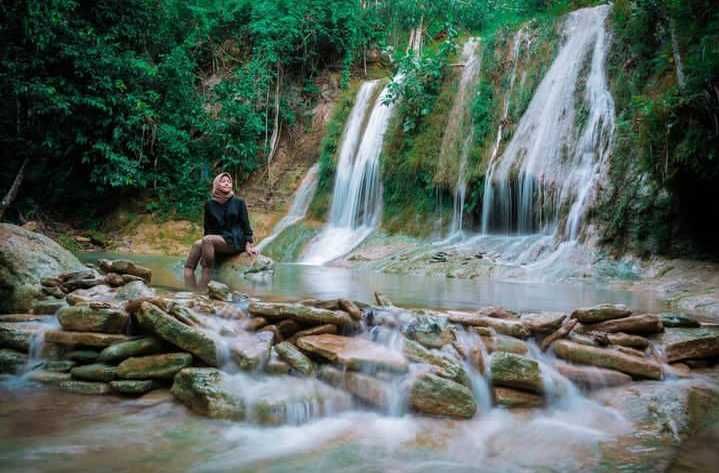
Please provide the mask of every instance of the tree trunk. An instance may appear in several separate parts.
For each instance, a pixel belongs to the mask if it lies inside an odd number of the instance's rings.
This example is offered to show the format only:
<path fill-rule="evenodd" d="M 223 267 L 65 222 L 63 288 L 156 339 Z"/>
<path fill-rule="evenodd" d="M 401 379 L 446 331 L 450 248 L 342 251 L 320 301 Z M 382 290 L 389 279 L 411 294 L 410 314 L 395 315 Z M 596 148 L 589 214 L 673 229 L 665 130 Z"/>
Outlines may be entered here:
<path fill-rule="evenodd" d="M 29 157 L 24 159 L 16 176 L 10 188 L 0 203 L 0 220 L 2 220 L 5 211 L 12 203 L 16 197 L 22 182 L 24 178 L 24 172 L 27 165 L 29 161 Z"/>

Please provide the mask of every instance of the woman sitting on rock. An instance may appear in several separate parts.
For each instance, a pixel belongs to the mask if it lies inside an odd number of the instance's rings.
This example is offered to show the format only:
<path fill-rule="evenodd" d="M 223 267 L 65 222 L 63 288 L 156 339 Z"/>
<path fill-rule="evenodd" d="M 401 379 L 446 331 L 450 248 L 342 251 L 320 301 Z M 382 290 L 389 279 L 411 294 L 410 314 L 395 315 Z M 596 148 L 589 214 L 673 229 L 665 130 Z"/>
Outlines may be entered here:
<path fill-rule="evenodd" d="M 204 209 L 204 237 L 194 243 L 187 259 L 184 270 L 185 286 L 190 289 L 205 289 L 210 281 L 210 273 L 215 262 L 215 254 L 231 255 L 240 253 L 244 251 L 253 257 L 257 255 L 257 251 L 253 246 L 253 233 L 249 221 L 247 208 L 244 200 L 234 195 L 232 178 L 229 173 L 223 172 L 214 178 L 211 198 L 206 203 Z M 195 270 L 201 259 L 202 270 L 199 287 L 195 280 Z"/>

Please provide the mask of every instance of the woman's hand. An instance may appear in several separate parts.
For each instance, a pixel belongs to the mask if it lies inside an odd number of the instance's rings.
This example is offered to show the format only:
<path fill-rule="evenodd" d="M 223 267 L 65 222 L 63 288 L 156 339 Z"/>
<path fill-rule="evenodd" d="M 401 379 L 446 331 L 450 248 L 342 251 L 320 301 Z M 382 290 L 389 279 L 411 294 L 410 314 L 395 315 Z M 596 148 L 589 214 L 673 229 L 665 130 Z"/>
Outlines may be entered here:
<path fill-rule="evenodd" d="M 256 257 L 258 253 L 257 249 L 253 246 L 251 242 L 246 242 L 245 249 L 246 253 L 252 257 Z"/>

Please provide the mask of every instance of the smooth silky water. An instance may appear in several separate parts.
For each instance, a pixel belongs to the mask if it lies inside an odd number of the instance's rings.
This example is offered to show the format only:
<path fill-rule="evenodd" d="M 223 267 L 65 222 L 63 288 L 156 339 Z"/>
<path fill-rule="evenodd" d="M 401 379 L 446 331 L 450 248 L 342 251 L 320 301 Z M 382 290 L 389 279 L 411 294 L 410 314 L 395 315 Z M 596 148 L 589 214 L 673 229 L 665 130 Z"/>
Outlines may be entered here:
<path fill-rule="evenodd" d="M 19 377 L 7 378 L 0 385 L 0 460 L 4 471 L 269 471 L 335 471 L 360 472 L 407 471 L 524 471 L 548 468 L 554 471 L 582 471 L 585 465 L 598 462 L 599 444 L 630 432 L 632 426 L 617 412 L 590 400 L 573 390 L 559 387 L 548 408 L 531 412 L 490 408 L 488 383 L 476 371 L 468 370 L 480 410 L 476 418 L 464 422 L 409 415 L 401 397 L 397 397 L 398 406 L 382 414 L 359 406 L 320 417 L 305 415 L 304 423 L 290 421 L 281 426 L 267 427 L 246 423 L 213 420 L 193 415 L 178 403 L 76 395 L 29 384 Z M 638 310 L 660 310 L 663 305 L 647 295 L 582 284 L 515 283 L 489 280 L 457 280 L 281 263 L 272 277 L 251 281 L 239 277 L 228 282 L 234 289 L 258 297 L 287 300 L 309 297 L 328 298 L 340 296 L 371 302 L 375 290 L 388 295 L 397 305 L 440 308 L 467 309 L 497 303 L 516 310 L 567 310 L 578 306 L 606 302 L 623 303 Z M 131 256 L 133 260 L 152 269 L 155 285 L 180 290 L 182 282 L 182 259 L 177 257 Z M 260 389 L 283 389 L 280 379 L 270 387 L 267 375 L 255 380 Z M 544 371 L 551 371 L 551 358 L 535 353 Z M 122 255 L 99 253 L 84 256 L 85 261 Z M 238 383 L 253 382 L 246 374 L 234 375 Z M 398 337 L 376 341 L 392 346 Z"/>

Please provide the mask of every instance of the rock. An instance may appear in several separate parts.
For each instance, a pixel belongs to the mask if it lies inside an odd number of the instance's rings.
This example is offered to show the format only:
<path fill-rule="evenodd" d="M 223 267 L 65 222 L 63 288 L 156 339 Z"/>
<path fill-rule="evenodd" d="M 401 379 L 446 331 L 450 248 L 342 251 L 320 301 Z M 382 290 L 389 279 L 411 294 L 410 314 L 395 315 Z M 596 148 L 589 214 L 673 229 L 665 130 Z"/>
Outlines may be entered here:
<path fill-rule="evenodd" d="M 276 324 L 277 328 L 283 340 L 290 337 L 299 331 L 300 331 L 300 325 L 293 320 L 288 320 L 286 319 Z"/>
<path fill-rule="evenodd" d="M 176 374 L 171 391 L 175 397 L 193 411 L 211 418 L 241 420 L 245 419 L 245 404 L 243 400 L 225 389 L 223 385 L 227 375 L 214 368 L 185 368 Z"/>
<path fill-rule="evenodd" d="M 168 350 L 167 345 L 159 339 L 152 337 L 145 337 L 114 344 L 104 349 L 97 358 L 98 362 L 110 363 L 119 362 L 130 357 L 155 354 Z"/>
<path fill-rule="evenodd" d="M 289 374 L 292 368 L 289 364 L 281 359 L 274 348 L 271 351 L 270 358 L 265 366 L 265 372 L 269 374 L 276 375 L 285 375 Z"/>
<path fill-rule="evenodd" d="M 607 339 L 611 344 L 640 349 L 645 349 L 649 347 L 649 340 L 643 337 L 636 335 L 631 335 L 619 332 L 607 334 Z"/>
<path fill-rule="evenodd" d="M 492 388 L 493 393 L 494 403 L 499 406 L 509 408 L 532 408 L 543 407 L 545 403 L 545 400 L 542 396 L 524 391 L 503 387 L 496 386 Z"/>
<path fill-rule="evenodd" d="M 229 348 L 231 357 L 237 364 L 239 368 L 248 371 L 261 369 L 266 364 L 269 359 L 272 346 L 273 334 L 269 332 L 259 332 L 255 333 L 239 333 L 230 344 Z"/>
<path fill-rule="evenodd" d="M 225 284 L 221 283 L 217 281 L 210 281 L 207 288 L 209 297 L 214 300 L 232 302 L 232 296 L 229 287 Z"/>
<path fill-rule="evenodd" d="M 586 366 L 572 365 L 565 363 L 557 362 L 554 367 L 560 374 L 581 387 L 591 390 L 622 385 L 632 382 L 631 376 L 615 370 L 608 369 L 591 366 Z"/>
<path fill-rule="evenodd" d="M 68 306 L 67 302 L 63 299 L 49 298 L 51 299 L 46 299 L 36 300 L 32 302 L 31 309 L 32 314 L 53 315 L 59 310 L 63 308 Z"/>
<path fill-rule="evenodd" d="M 307 306 L 295 303 L 266 303 L 256 302 L 249 305 L 249 310 L 250 314 L 256 317 L 258 316 L 270 320 L 292 319 L 299 323 L 328 324 L 328 323 L 340 326 L 351 326 L 353 322 L 350 316 L 345 311 L 334 311 Z"/>
<path fill-rule="evenodd" d="M 215 369 L 207 368 L 186 368 L 176 375 L 172 390 L 175 397 L 196 412 L 210 417 L 243 420 L 265 424 L 297 424 L 318 416 L 336 412 L 351 407 L 352 403 L 349 395 L 315 380 L 280 376 L 257 379 L 244 375 L 228 375 Z"/>
<path fill-rule="evenodd" d="M 405 340 L 403 346 L 403 353 L 409 361 L 428 364 L 436 368 L 435 374 L 452 380 L 465 386 L 471 387 L 471 382 L 462 364 L 455 359 L 441 352 L 431 351 L 420 344 L 410 340 Z"/>
<path fill-rule="evenodd" d="M 216 339 L 200 329 L 190 327 L 182 323 L 156 306 L 147 302 L 143 302 L 139 311 L 136 315 L 141 327 L 157 335 L 168 342 L 196 356 L 210 366 L 218 366 L 219 362 L 218 357 L 219 343 Z"/>
<path fill-rule="evenodd" d="M 425 373 L 414 379 L 410 389 L 409 402 L 412 409 L 418 412 L 434 416 L 443 416 L 459 418 L 472 418 L 478 409 L 471 390 L 460 384 L 433 374 Z"/>
<path fill-rule="evenodd" d="M 672 328 L 666 329 L 662 335 L 658 336 L 654 342 L 662 346 L 666 359 L 668 363 L 689 359 L 698 359 L 715 357 L 719 356 L 719 328 L 709 327 L 704 328 Z"/>
<path fill-rule="evenodd" d="M 268 323 L 266 319 L 262 317 L 254 317 L 243 321 L 241 327 L 243 330 L 252 331 L 256 331 L 267 325 Z M 335 331 L 337 326 L 332 326 L 335 327 Z"/>
<path fill-rule="evenodd" d="M 85 272 L 79 273 L 64 280 L 61 286 L 62 290 L 67 293 L 80 289 L 88 289 L 101 284 L 105 284 L 105 278 L 93 271 L 89 273 Z"/>
<path fill-rule="evenodd" d="M 118 380 L 110 382 L 110 386 L 113 391 L 124 394 L 144 394 L 157 388 L 160 386 L 155 380 Z"/>
<path fill-rule="evenodd" d="M 541 393 L 545 390 L 539 364 L 534 360 L 511 353 L 501 352 L 495 352 L 490 359 L 490 365 L 491 381 L 494 386 L 501 386 L 525 390 L 537 393 Z"/>
<path fill-rule="evenodd" d="M 375 291 L 374 293 L 374 297 L 377 304 L 378 305 L 382 307 L 392 307 L 394 306 L 390 299 L 385 295 L 379 291 Z"/>
<path fill-rule="evenodd" d="M 566 313 L 556 312 L 543 312 L 539 313 L 522 314 L 520 320 L 532 334 L 549 334 L 559 329 L 563 322 L 567 317 Z"/>
<path fill-rule="evenodd" d="M 63 308 L 57 312 L 57 318 L 64 330 L 82 332 L 121 333 L 125 333 L 129 320 L 129 314 L 123 310 L 111 308 L 96 308 L 91 305 L 76 305 Z"/>
<path fill-rule="evenodd" d="M 362 338 L 324 334 L 300 337 L 297 341 L 297 345 L 301 350 L 319 355 L 334 363 L 338 363 L 355 370 L 374 369 L 383 369 L 398 372 L 406 372 L 409 366 L 403 355 L 378 344 Z"/>
<path fill-rule="evenodd" d="M 632 314 L 631 310 L 628 310 L 626 306 L 619 304 L 602 304 L 588 308 L 584 308 L 576 309 L 570 316 L 585 324 L 596 323 L 614 319 L 624 318 Z"/>
<path fill-rule="evenodd" d="M 152 271 L 148 268 L 139 265 L 129 260 L 125 260 L 121 259 L 117 260 L 113 260 L 99 259 L 98 264 L 103 271 L 107 273 L 129 274 L 130 275 L 142 278 L 145 282 L 150 283 L 152 276 Z"/>
<path fill-rule="evenodd" d="M 141 281 L 132 281 L 117 289 L 113 298 L 118 301 L 130 301 L 135 299 L 148 298 L 154 298 L 156 295 L 155 290 L 147 286 L 145 282 Z"/>
<path fill-rule="evenodd" d="M 7 313 L 29 311 L 32 306 L 32 302 L 41 295 L 41 287 L 40 283 L 43 278 L 52 277 L 64 271 L 82 270 L 84 267 L 76 257 L 56 243 L 43 235 L 32 232 L 12 224 L 0 223 L 0 288 L 0 313 Z"/>
<path fill-rule="evenodd" d="M 26 379 L 35 382 L 51 385 L 57 385 L 62 382 L 71 380 L 71 374 L 68 372 L 55 372 L 39 369 L 31 372 L 26 375 Z"/>
<path fill-rule="evenodd" d="M 608 320 L 603 322 L 583 325 L 577 330 L 582 333 L 586 333 L 592 331 L 612 333 L 619 332 L 623 332 L 631 334 L 653 334 L 662 332 L 663 326 L 659 316 L 652 314 L 641 314 L 618 319 Z"/>
<path fill-rule="evenodd" d="M 489 327 L 500 333 L 519 338 L 526 338 L 530 336 L 530 332 L 521 321 L 494 318 L 476 313 L 472 313 L 449 311 L 448 316 L 450 322 L 464 325 L 473 326 Z"/>
<path fill-rule="evenodd" d="M 448 326 L 446 318 L 432 316 L 418 315 L 402 328 L 402 333 L 407 337 L 418 342 L 428 348 L 439 348 L 454 341 L 454 335 Z"/>
<path fill-rule="evenodd" d="M 288 342 L 282 342 L 274 347 L 279 357 L 289 364 L 293 370 L 305 376 L 313 376 L 315 373 L 315 367 L 313 362 L 294 345 Z"/>
<path fill-rule="evenodd" d="M 277 326 L 278 325 L 271 324 L 263 327 L 256 333 L 269 333 L 272 335 L 271 340 L 271 344 L 279 343 L 284 340 Z"/>
<path fill-rule="evenodd" d="M 547 336 L 542 340 L 540 344 L 540 349 L 545 352 L 554 342 L 565 337 L 573 331 L 578 322 L 576 319 L 570 318 L 564 320 L 559 328 L 554 332 Z"/>
<path fill-rule="evenodd" d="M 28 357 L 25 353 L 21 353 L 14 350 L 6 349 L 0 349 L 0 374 L 15 374 L 20 372 L 25 366 L 28 361 Z"/>
<path fill-rule="evenodd" d="M 50 322 L 55 318 L 52 316 L 37 314 L 4 314 L 0 316 L 0 323 L 6 323 L 29 322 L 43 322 L 45 323 Z"/>
<path fill-rule="evenodd" d="M 321 365 L 318 371 L 318 377 L 322 380 L 333 386 L 343 389 L 364 402 L 373 405 L 386 411 L 391 409 L 391 392 L 392 388 L 389 384 L 371 376 L 355 372 L 341 370 L 329 365 Z"/>
<path fill-rule="evenodd" d="M 615 370 L 623 372 L 633 376 L 659 380 L 662 379 L 662 370 L 660 365 L 654 361 L 648 359 L 644 359 L 624 354 L 615 350 L 588 346 L 579 344 L 565 340 L 558 340 L 553 346 L 555 353 L 560 357 L 569 361 L 582 364 L 592 365 Z"/>
<path fill-rule="evenodd" d="M 95 351 L 91 350 L 75 350 L 65 354 L 65 358 L 73 361 L 80 364 L 92 363 L 98 359 L 99 353 Z"/>
<path fill-rule="evenodd" d="M 524 342 L 516 338 L 498 334 L 491 337 L 481 337 L 483 343 L 487 352 L 489 353 L 498 352 L 505 352 L 523 355 L 528 353 L 528 345 Z"/>
<path fill-rule="evenodd" d="M 57 372 L 69 372 L 72 368 L 76 366 L 76 362 L 69 360 L 54 360 L 50 361 L 45 361 L 43 368 L 48 371 Z"/>
<path fill-rule="evenodd" d="M 73 393 L 91 395 L 96 395 L 107 394 L 111 392 L 109 383 L 67 380 L 59 382 L 58 387 L 62 390 Z"/>
<path fill-rule="evenodd" d="M 664 327 L 677 328 L 697 328 L 701 326 L 699 322 L 694 319 L 680 314 L 670 313 L 663 313 L 659 315 Z"/>
<path fill-rule="evenodd" d="M 296 345 L 296 340 L 301 337 L 313 335 L 330 334 L 337 334 L 337 326 L 333 324 L 325 324 L 314 327 L 296 332 L 288 341 Z"/>
<path fill-rule="evenodd" d="M 518 314 L 500 306 L 488 306 L 480 309 L 475 313 L 478 315 L 485 316 L 487 317 L 508 320 L 517 320 L 521 317 Z"/>
<path fill-rule="evenodd" d="M 90 381 L 96 381 L 107 382 L 115 379 L 117 372 L 117 368 L 106 364 L 96 363 L 98 364 L 92 364 L 74 367 L 71 371 L 71 375 L 75 379 Z"/>
<path fill-rule="evenodd" d="M 0 348 L 8 348 L 24 352 L 28 352 L 32 343 L 34 337 L 48 326 L 37 322 L 15 322 L 13 323 L 0 323 Z"/>
<path fill-rule="evenodd" d="M 339 308 L 344 311 L 348 313 L 353 320 L 358 321 L 362 319 L 362 313 L 360 309 L 352 300 L 346 299 L 340 298 L 342 299 L 338 299 Z"/>
<path fill-rule="evenodd" d="M 115 294 L 110 286 L 104 285 L 99 285 L 89 289 L 79 289 L 67 294 L 66 299 L 69 305 L 89 304 L 95 302 L 109 302 L 113 301 Z"/>
<path fill-rule="evenodd" d="M 191 366 L 192 362 L 192 355 L 188 353 L 171 353 L 167 354 L 152 355 L 139 357 L 130 357 L 118 365 L 117 370 L 118 377 L 125 379 L 145 380 L 148 379 L 171 379 L 182 369 Z"/>
<path fill-rule="evenodd" d="M 218 270 L 218 279 L 225 281 L 231 281 L 239 276 L 246 278 L 252 278 L 270 276 L 274 270 L 275 262 L 270 258 L 261 254 L 253 258 L 244 252 L 224 259 L 220 264 Z"/>
<path fill-rule="evenodd" d="M 45 332 L 45 342 L 48 342 L 63 345 L 77 346 L 77 345 L 103 348 L 113 344 L 130 340 L 130 337 L 124 335 L 89 332 L 74 332 L 58 330 L 49 330 Z"/>

